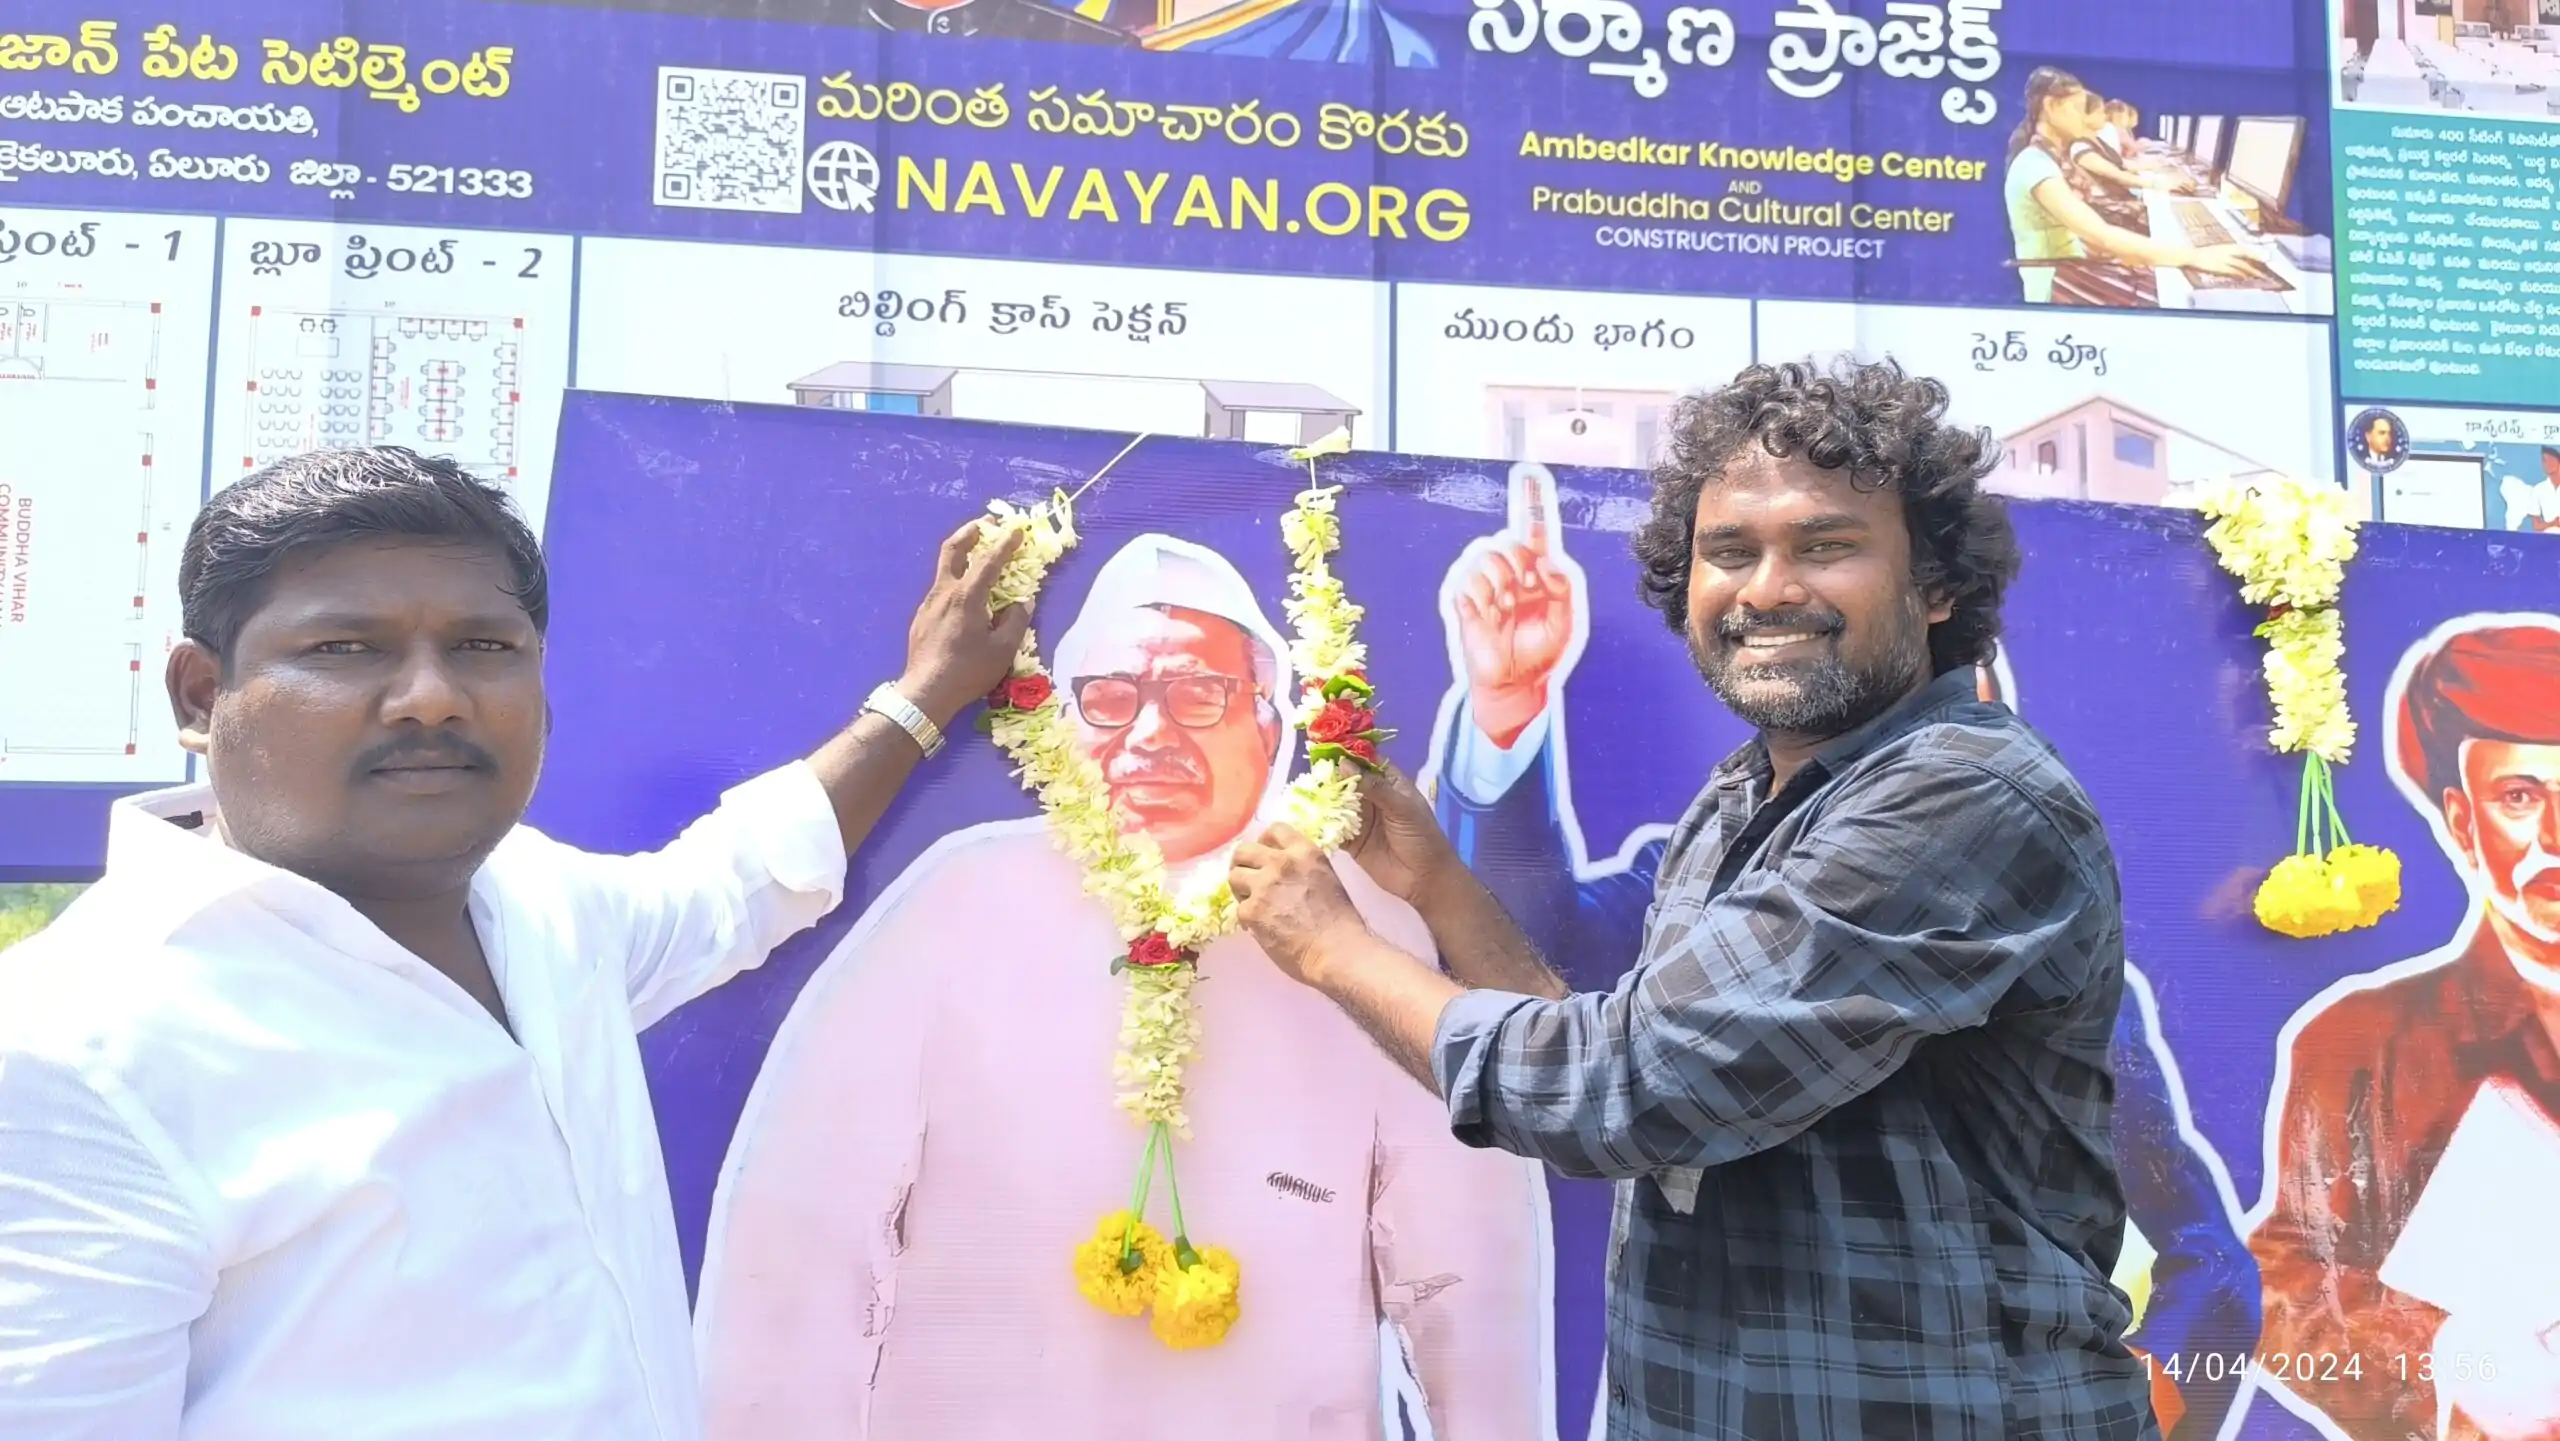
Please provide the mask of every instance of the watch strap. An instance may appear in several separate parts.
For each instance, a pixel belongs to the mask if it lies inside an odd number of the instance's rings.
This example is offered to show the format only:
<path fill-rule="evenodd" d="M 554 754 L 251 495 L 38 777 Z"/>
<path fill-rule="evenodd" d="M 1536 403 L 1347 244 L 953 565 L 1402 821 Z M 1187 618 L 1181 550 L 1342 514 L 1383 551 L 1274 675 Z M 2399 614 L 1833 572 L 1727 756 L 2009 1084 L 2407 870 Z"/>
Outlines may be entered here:
<path fill-rule="evenodd" d="M 862 707 L 865 712 L 878 714 L 907 733 L 916 743 L 928 759 L 945 747 L 946 738 L 938 726 L 891 684 L 882 684 L 872 691 Z"/>

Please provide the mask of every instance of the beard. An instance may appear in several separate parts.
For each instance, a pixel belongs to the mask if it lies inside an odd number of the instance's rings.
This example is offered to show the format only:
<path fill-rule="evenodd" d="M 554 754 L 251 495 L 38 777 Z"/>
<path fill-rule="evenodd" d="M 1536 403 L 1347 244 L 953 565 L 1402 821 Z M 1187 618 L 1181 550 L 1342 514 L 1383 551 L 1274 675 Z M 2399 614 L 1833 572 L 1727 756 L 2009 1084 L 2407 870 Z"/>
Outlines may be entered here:
<path fill-rule="evenodd" d="M 1929 675 L 1927 624 L 1919 597 L 1911 596 L 1886 623 L 1890 628 L 1869 648 L 1854 647 L 1843 616 L 1807 609 L 1729 613 L 1709 623 L 1693 618 L 1688 637 L 1692 659 L 1714 695 L 1741 720 L 1764 732 L 1824 740 L 1852 731 L 1886 712 Z M 1782 661 L 1745 660 L 1744 637 L 1786 633 L 1810 633 L 1809 654 Z"/>

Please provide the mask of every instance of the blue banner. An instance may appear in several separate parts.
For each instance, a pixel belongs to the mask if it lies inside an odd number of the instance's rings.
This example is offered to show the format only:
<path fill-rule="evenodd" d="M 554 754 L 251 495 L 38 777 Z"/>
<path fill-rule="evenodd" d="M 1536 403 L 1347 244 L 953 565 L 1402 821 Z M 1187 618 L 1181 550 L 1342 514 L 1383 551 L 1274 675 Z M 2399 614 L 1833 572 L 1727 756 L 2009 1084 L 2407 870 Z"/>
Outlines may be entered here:
<path fill-rule="evenodd" d="M 2406 1220 L 2412 1185 L 2385 1196 L 2319 1189 L 2332 1162 L 2288 1134 L 2303 1122 L 2379 1105 L 2439 1146 L 2460 1118 L 2443 1085 L 2414 1076 L 2358 1102 L 2347 1088 L 2392 1048 L 2446 1043 L 2426 990 L 2478 972 L 2481 897 L 2498 893 L 2476 853 L 2444 829 L 2453 802 L 2411 780 L 2419 747 L 2392 738 L 2417 714 L 2442 714 L 2413 666 L 2454 638 L 2560 644 L 2545 570 L 2500 564 L 2500 542 L 2450 531 L 2373 527 L 2348 575 L 2346 667 L 2360 744 L 2339 775 L 2357 835 L 2407 860 L 2405 903 L 2375 929 L 2315 943 L 2289 941 L 2256 924 L 2248 898 L 2293 831 L 2298 767 L 2269 753 L 2252 620 L 2194 522 L 2163 510 L 2028 503 L 2017 510 L 2029 564 L 2008 604 L 2004 661 L 1985 681 L 2051 737 L 2089 788 L 2116 843 L 2134 973 L 2117 1039 L 2119 1159 L 2133 1226 L 2118 1280 L 2133 1298 L 2171 1437 L 2394 1436 L 2406 1398 L 2477 1395 L 2476 1359 L 2376 1348 L 2349 1376 L 2350 1343 L 2368 1346 L 2388 1303 L 2371 1276 Z M 552 695 L 563 735 L 617 735 L 616 745 L 564 747 L 550 762 L 534 820 L 563 839 L 618 851 L 660 843 L 740 777 L 803 752 L 900 662 L 907 592 L 933 542 L 987 497 L 1029 501 L 1076 483 L 1126 443 L 1120 436 L 579 396 L 563 426 Z M 934 1376 L 1017 1377 L 1021 1398 L 1055 1396 L 1055 1362 L 1017 1352 L 996 1326 L 975 1344 L 936 1328 L 997 1268 L 1028 1296 L 1072 1290 L 1063 1257 L 949 1259 L 950 1229 L 1030 1235 L 1088 1226 L 1109 1196 L 1069 1194 L 1067 1161 L 987 1166 L 970 1145 L 1048 1156 L 1045 1127 L 1105 1149 L 1116 1166 L 1135 1131 L 1102 1100 L 1112 1035 L 1104 959 L 1054 952 L 1041 940 L 1064 922 L 1013 898 L 950 913 L 965 940 L 939 979 L 878 980 L 893 955 L 872 941 L 918 886 L 946 885 L 953 858 L 1024 843 L 1039 851 L 1033 807 L 981 737 L 922 772 L 857 860 L 854 894 L 834 917 L 764 968 L 701 1000 L 644 1038 L 689 1266 L 752 1245 L 753 1212 L 722 1200 L 742 1152 L 803 1073 L 774 1062 L 776 1034 L 894 1049 L 896 1031 L 932 1022 L 921 1102 L 899 1086 L 831 1096 L 834 1123 L 874 1141 L 932 1108 L 934 1133 L 973 1138 L 957 1152 L 917 1143 L 886 1165 L 917 1252 L 895 1283 L 923 1354 L 899 1352 L 889 1321 L 876 1403 L 901 1416 L 1011 1417 L 1008 1386 L 937 1391 Z M 1605 986 L 1634 958 L 1648 845 L 1744 732 L 1698 682 L 1679 640 L 1637 601 L 1626 531 L 1643 511 L 1644 477 L 1624 472 L 1357 455 L 1332 473 L 1349 485 L 1337 564 L 1365 608 L 1386 723 L 1402 729 L 1391 753 L 1433 781 L 1454 833 L 1508 836 L 1476 850 L 1479 869 L 1584 986 Z M 1287 559 L 1273 530 L 1304 472 L 1278 450 L 1154 438 L 1081 504 L 1084 540 L 1054 574 L 1038 624 L 1044 635 L 1091 624 L 1096 568 L 1143 536 L 1222 556 L 1266 607 L 1284 593 Z M 1552 712 L 1536 765 L 1486 794 L 1459 761 L 1471 720 L 1468 646 L 1449 600 L 1489 553 L 1523 544 L 1528 505 L 1555 507 L 1552 555 L 1575 579 L 1571 642 L 1553 657 Z M 1538 1278 L 1553 1299 L 1543 1384 L 1558 1436 L 1583 1435 L 1601 1386 L 1606 1187 L 1559 1181 L 1545 1187 Z M 1466 1364 L 1432 1361 L 1417 1401 L 1392 1348 L 1291 1371 L 1287 1386 L 1379 1387 L 1421 1435 L 1487 1435 L 1432 1409 L 1510 1393 L 1474 1369 L 1527 1345 L 1500 1309 L 1515 1278 L 1471 1277 L 1495 1311 L 1455 1325 Z M 1293 1265 L 1327 1208 L 1297 1200 L 1298 1182 L 1353 1204 L 1365 1191 L 1336 1173 L 1303 1174 L 1290 1145 L 1205 1127 L 1185 1167 L 1221 1171 L 1239 1231 L 1262 1196 L 1285 1222 L 1245 1267 Z M 1308 1078 L 1375 1059 L 1347 1022 L 1261 1081 L 1296 1104 Z M 724 1396 L 778 1399 L 797 1383 L 757 1368 L 711 1376 L 716 1421 Z M 1250 1367 L 1221 1374 L 1237 1414 L 1263 1414 L 1276 1377 Z M 1181 1384 L 1163 1350 L 1128 1352 L 1132 1385 Z M 705 1346 L 756 1306 L 705 1294 Z M 2381 1239 L 2354 1252 L 2291 1238 L 2323 1226 Z M 1275 1287 L 1272 1323 L 1326 1328 Z M 1581 896 L 1567 907 L 1600 919 L 1562 929 L 1538 897 Z M 1260 1049 L 1214 1021 L 1203 1053 Z M 2467 1255 L 2491 1269 L 2527 1263 L 2483 1239 Z M 811 1286 L 852 1255 L 813 1247 Z M 1068 1307 L 1059 1326 L 1119 1324 Z M 1083 1335 L 1054 1338 L 1053 1356 L 1083 1355 Z"/>

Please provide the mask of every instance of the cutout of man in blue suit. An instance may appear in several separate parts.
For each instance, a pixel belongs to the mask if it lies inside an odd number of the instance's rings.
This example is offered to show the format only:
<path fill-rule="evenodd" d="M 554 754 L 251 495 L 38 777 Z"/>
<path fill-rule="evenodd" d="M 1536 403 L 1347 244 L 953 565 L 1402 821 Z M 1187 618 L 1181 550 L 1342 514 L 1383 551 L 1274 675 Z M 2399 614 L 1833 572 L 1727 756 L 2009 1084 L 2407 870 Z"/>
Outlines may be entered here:
<path fill-rule="evenodd" d="M 1506 532 L 1471 546 L 1451 569 L 1441 597 L 1455 674 L 1425 784 L 1446 834 L 1540 949 L 1576 990 L 1607 990 L 1637 955 L 1669 825 L 1644 827 L 1615 859 L 1586 863 L 1557 718 L 1561 689 L 1588 636 L 1580 568 L 1563 554 L 1552 479 L 1541 465 L 1520 464 L 1510 473 L 1511 523 Z M 2114 1038 L 2117 1150 L 2132 1223 L 2155 1250 L 2145 1308 L 2131 1342 L 2154 1358 L 2154 1402 L 2168 1441 L 2208 1441 L 2236 1414 L 2260 1329 L 2260 1279 L 2232 1218 L 2237 1209 L 2217 1159 L 2185 1123 L 2184 1088 L 2155 1035 L 2149 981 L 2128 965 L 2128 993 Z M 1598 1309 L 1612 1202 L 1607 1183 L 1549 1177 L 1559 1307 Z M 1557 1356 L 1559 1420 L 1587 1413 L 1600 1389 L 1597 1337 L 1584 1337 L 1583 1353 Z M 2016 701 L 2013 681 L 1985 672 L 1983 698 Z M 1643 747 L 1639 725 L 1613 729 L 1611 747 Z"/>

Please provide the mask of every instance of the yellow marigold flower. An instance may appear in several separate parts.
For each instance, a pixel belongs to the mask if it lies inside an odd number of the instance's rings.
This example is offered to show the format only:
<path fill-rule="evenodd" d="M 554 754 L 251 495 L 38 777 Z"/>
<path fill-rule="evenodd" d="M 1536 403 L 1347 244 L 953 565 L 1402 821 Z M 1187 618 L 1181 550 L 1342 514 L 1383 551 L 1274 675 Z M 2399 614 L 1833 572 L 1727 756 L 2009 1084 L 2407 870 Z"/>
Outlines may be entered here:
<path fill-rule="evenodd" d="M 1160 1233 L 1124 1209 L 1102 1218 L 1091 1237 L 1076 1248 L 1073 1267 L 1079 1291 L 1096 1307 L 1113 1315 L 1132 1317 L 1142 1314 L 1160 1290 L 1163 1275 L 1174 1268 L 1173 1250 Z"/>
<path fill-rule="evenodd" d="M 2331 874 L 2343 877 L 2356 894 L 2358 913 L 2350 928 L 2369 926 L 2397 907 L 2401 896 L 2401 861 L 2390 849 L 2351 843 L 2331 850 L 2327 860 Z"/>
<path fill-rule="evenodd" d="M 1226 1249 L 1212 1246 L 1199 1248 L 1186 1266 L 1178 1260 L 1158 1275 L 1150 1327 L 1161 1342 L 1177 1350 L 1218 1345 L 1240 1317 L 1240 1265 Z"/>
<path fill-rule="evenodd" d="M 2253 908 L 2257 918 L 2266 928 L 2294 938 L 2316 938 L 2353 927 L 2363 910 L 2356 885 L 2343 873 L 2333 869 L 2318 855 L 2297 852 L 2277 864 L 2256 891 Z"/>

